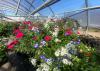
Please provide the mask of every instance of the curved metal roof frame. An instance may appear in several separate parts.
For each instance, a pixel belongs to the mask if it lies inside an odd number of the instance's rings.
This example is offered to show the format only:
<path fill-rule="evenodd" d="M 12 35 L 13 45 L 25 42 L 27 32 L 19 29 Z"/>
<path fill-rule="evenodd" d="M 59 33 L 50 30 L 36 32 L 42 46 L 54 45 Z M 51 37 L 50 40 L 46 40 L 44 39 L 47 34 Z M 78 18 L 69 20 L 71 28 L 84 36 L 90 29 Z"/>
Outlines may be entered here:
<path fill-rule="evenodd" d="M 0 3 L 0 7 L 3 7 L 4 9 L 8 8 L 6 9 L 16 10 L 16 7 L 14 6 L 7 5 L 3 4 L 1 5 Z M 22 13 L 26 13 L 28 12 L 21 10 L 23 9 L 19 9 L 20 12 Z M 4 7 L 4 5 L 5 5 L 5 6 Z"/>

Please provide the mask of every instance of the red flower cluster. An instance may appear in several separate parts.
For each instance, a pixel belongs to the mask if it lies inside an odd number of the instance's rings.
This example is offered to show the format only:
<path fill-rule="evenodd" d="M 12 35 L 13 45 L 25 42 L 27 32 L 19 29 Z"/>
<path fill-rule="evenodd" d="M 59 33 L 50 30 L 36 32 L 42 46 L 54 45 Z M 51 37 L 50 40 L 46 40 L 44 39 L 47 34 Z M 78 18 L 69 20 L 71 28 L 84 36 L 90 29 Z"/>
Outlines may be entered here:
<path fill-rule="evenodd" d="M 73 31 L 71 29 L 67 29 L 67 32 L 66 30 L 65 35 L 69 35 L 73 34 Z"/>
<path fill-rule="evenodd" d="M 23 24 L 28 24 L 28 25 L 33 23 L 30 21 L 24 21 Z"/>
<path fill-rule="evenodd" d="M 18 42 L 18 40 L 14 40 L 14 41 L 7 45 L 8 50 L 9 49 L 12 49 Z"/>
<path fill-rule="evenodd" d="M 53 38 L 50 36 L 45 36 L 44 39 L 45 41 L 49 41 Z"/>

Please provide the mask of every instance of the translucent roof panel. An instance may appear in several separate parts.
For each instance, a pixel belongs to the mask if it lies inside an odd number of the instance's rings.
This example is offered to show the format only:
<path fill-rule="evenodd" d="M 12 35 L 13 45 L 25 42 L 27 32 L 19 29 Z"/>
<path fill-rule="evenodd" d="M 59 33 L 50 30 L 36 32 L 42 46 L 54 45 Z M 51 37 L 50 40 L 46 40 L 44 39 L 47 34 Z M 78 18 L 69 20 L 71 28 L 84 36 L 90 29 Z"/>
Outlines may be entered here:
<path fill-rule="evenodd" d="M 5 10 L 6 11 L 10 10 L 11 12 L 12 13 L 8 12 L 5 12 L 7 16 L 8 15 L 12 15 L 10 14 L 17 16 L 15 15 L 25 16 L 23 15 L 28 15 L 33 12 L 45 3 L 45 2 L 50 1 L 55 1 L 55 3 L 50 5 L 51 6 L 42 9 L 38 11 L 37 12 L 44 16 L 54 15 L 63 13 L 72 11 L 76 10 L 80 10 L 86 7 L 86 2 L 84 1 L 87 1 L 88 5 L 88 7 L 91 7 L 100 6 L 100 0 L 0 0 L 0 10 Z"/>

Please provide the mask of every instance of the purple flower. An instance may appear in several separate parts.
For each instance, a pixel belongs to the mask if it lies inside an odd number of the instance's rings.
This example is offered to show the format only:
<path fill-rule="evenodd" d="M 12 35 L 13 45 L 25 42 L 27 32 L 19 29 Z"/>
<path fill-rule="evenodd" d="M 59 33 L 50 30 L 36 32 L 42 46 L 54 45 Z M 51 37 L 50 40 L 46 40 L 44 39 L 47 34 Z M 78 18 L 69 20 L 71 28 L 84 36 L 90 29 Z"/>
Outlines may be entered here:
<path fill-rule="evenodd" d="M 46 43 L 46 41 L 42 40 L 41 43 L 44 47 Z"/>
<path fill-rule="evenodd" d="M 50 62 L 48 61 L 50 60 L 45 58 L 45 62 Z"/>
<path fill-rule="evenodd" d="M 39 44 L 37 42 L 35 45 L 34 43 L 34 48 L 38 48 L 39 46 Z"/>
<path fill-rule="evenodd" d="M 80 44 L 80 41 L 78 41 L 77 44 Z"/>
<path fill-rule="evenodd" d="M 78 41 L 80 42 L 80 38 Z"/>
<path fill-rule="evenodd" d="M 65 36 L 68 36 L 69 34 L 70 33 L 65 33 Z"/>
<path fill-rule="evenodd" d="M 41 59 L 45 59 L 47 58 L 43 55 L 41 55 L 40 57 Z"/>

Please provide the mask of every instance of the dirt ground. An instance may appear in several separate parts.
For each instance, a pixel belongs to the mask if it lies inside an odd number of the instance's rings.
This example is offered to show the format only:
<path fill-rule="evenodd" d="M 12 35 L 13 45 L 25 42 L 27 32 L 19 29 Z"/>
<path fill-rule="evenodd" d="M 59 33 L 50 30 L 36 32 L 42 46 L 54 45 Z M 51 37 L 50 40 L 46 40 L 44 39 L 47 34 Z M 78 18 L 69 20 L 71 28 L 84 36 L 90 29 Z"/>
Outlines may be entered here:
<path fill-rule="evenodd" d="M 80 30 L 80 34 L 83 35 L 90 35 L 94 37 L 99 37 L 100 39 L 100 31 L 94 31 L 88 30 L 87 32 L 83 30 Z"/>

